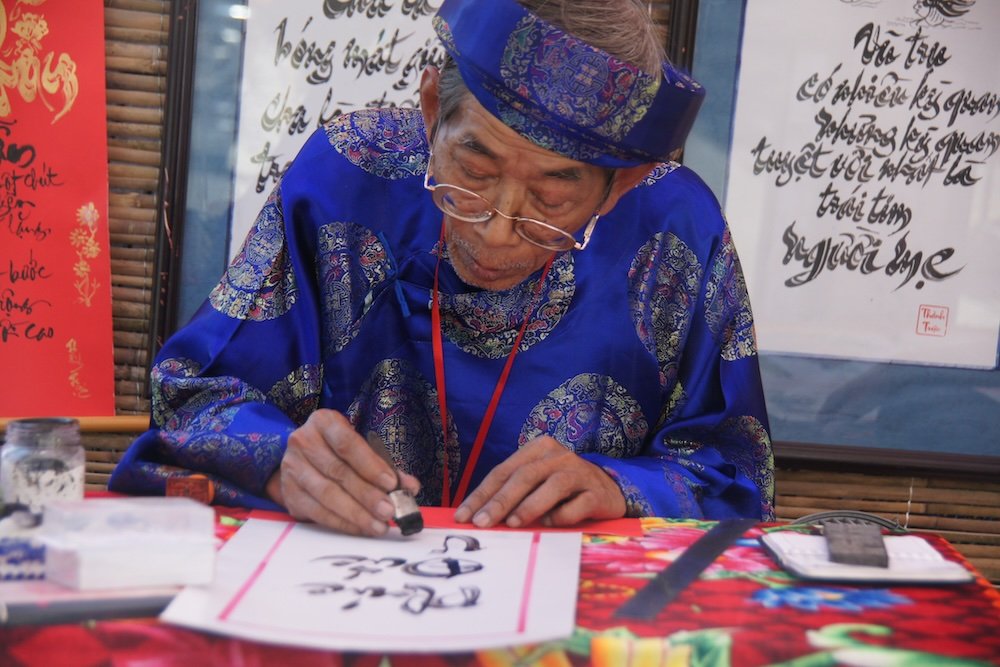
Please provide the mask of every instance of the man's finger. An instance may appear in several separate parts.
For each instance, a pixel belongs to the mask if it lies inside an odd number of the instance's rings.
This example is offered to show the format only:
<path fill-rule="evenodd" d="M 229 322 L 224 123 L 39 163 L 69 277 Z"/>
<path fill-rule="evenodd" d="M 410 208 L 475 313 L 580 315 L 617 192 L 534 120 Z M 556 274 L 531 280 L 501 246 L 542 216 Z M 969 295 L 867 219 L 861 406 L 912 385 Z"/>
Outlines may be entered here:
<path fill-rule="evenodd" d="M 481 489 L 486 496 L 485 500 L 477 497 L 478 508 L 473 510 L 473 504 L 469 504 L 472 515 L 471 521 L 477 526 L 482 528 L 489 527 L 503 521 L 522 504 L 524 500 L 549 478 L 554 472 L 551 460 L 536 459 L 511 467 L 513 471 L 503 470 L 503 477 L 496 477 L 489 486 L 476 488 L 477 493 Z M 494 488 L 498 482 L 500 487 Z"/>
<path fill-rule="evenodd" d="M 300 429 L 303 439 L 301 449 L 312 465 L 326 477 L 345 486 L 351 485 L 353 478 L 358 477 L 386 492 L 393 490 L 397 482 L 393 471 L 387 463 L 371 449 L 366 440 L 356 432 L 348 420 L 340 413 L 330 410 L 321 410 L 313 413 L 307 423 L 311 428 Z"/>
<path fill-rule="evenodd" d="M 375 511 L 374 515 L 343 487 L 334 484 L 309 466 L 290 466 L 288 470 L 288 483 L 301 492 L 291 495 L 285 494 L 293 515 L 305 514 L 307 518 L 328 527 L 355 535 L 362 534 L 375 536 L 384 534 L 388 528 L 388 519 L 392 514 L 392 506 L 385 498 L 375 504 Z"/>
<path fill-rule="evenodd" d="M 474 516 L 482 510 L 483 506 L 489 502 L 505 483 L 516 467 L 511 465 L 521 452 L 519 451 L 490 471 L 482 481 L 463 501 L 457 509 L 454 516 L 455 521 L 461 523 L 472 521 Z"/>
<path fill-rule="evenodd" d="M 582 489 L 574 482 L 575 478 L 572 472 L 557 469 L 553 473 L 537 483 L 529 490 L 515 507 L 510 508 L 506 517 L 506 524 L 514 529 L 534 522 L 569 500 L 581 493 Z"/>
<path fill-rule="evenodd" d="M 567 526 L 574 525 L 586 519 L 596 518 L 595 510 L 596 508 L 595 497 L 587 491 L 577 494 L 558 504 L 544 515 L 545 524 L 553 526 Z"/>
<path fill-rule="evenodd" d="M 421 488 L 421 484 L 417 478 L 407 473 L 398 470 L 399 480 L 399 485 L 408 492 L 415 496 L 418 494 Z"/>

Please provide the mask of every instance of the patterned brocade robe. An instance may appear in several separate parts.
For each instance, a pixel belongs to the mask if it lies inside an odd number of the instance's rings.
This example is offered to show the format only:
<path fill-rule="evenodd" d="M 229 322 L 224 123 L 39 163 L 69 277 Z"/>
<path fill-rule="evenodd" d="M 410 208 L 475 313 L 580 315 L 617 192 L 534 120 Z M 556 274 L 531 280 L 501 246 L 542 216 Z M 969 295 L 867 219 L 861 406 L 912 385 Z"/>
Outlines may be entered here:
<path fill-rule="evenodd" d="M 420 504 L 440 504 L 445 469 L 454 490 L 499 375 L 533 299 L 537 299 L 469 489 L 520 446 L 545 433 L 608 472 L 622 488 L 629 516 L 704 517 L 772 517 L 773 465 L 747 289 L 729 232 L 713 194 L 692 172 L 676 164 L 662 164 L 599 222 L 587 251 L 559 253 L 540 287 L 541 270 L 509 291 L 490 292 L 465 285 L 453 271 L 439 242 L 442 217 L 422 185 L 429 152 L 420 115 L 410 110 L 386 109 L 345 114 L 313 134 L 267 201 L 239 253 L 198 313 L 164 345 L 152 369 L 152 427 L 129 448 L 111 478 L 110 489 L 126 493 L 163 494 L 167 476 L 197 472 L 214 479 L 217 503 L 276 508 L 264 493 L 265 483 L 279 465 L 288 435 L 319 407 L 344 412 L 360 433 L 379 432 L 398 466 L 421 479 Z M 442 431 L 432 353 L 431 293 L 438 254 L 448 416 L 446 436 Z"/>

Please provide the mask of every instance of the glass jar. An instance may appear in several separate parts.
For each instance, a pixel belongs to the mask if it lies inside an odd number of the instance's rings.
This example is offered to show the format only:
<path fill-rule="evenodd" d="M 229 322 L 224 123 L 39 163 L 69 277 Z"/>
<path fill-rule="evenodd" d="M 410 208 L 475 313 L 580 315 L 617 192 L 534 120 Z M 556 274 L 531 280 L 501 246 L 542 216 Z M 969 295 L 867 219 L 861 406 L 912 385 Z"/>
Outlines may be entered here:
<path fill-rule="evenodd" d="M 85 454 L 81 441 L 78 420 L 70 418 L 34 418 L 14 420 L 7 423 L 5 443 L 0 450 L 0 487 L 5 505 L 15 503 L 25 505 L 33 512 L 41 512 L 48 502 L 61 499 L 78 500 L 83 498 L 84 488 Z"/>

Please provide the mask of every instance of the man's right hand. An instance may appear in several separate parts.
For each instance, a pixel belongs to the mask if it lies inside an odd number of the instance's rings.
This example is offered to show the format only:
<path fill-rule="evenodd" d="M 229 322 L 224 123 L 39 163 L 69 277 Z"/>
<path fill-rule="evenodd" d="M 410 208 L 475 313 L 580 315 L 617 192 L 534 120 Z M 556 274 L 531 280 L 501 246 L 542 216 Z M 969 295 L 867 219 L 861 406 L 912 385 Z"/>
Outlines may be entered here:
<path fill-rule="evenodd" d="M 393 515 L 393 506 L 387 494 L 397 487 L 397 478 L 392 468 L 376 454 L 342 414 L 334 410 L 322 409 L 311 414 L 306 423 L 291 433 L 279 470 L 267 481 L 266 490 L 271 498 L 283 506 L 297 519 L 312 521 L 343 533 L 376 536 L 384 534 Z M 398 481 L 404 488 L 415 494 L 419 491 L 419 483 L 413 476 L 400 472 Z"/>

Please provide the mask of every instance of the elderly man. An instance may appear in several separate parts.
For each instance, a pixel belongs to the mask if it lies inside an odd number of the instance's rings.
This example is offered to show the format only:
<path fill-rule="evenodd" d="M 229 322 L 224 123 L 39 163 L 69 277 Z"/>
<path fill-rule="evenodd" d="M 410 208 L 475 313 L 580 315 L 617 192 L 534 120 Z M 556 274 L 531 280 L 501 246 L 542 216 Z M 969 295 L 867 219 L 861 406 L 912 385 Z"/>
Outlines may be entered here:
<path fill-rule="evenodd" d="M 434 26 L 450 58 L 441 71 L 427 69 L 420 84 L 421 110 L 365 110 L 342 116 L 313 134 L 262 210 L 241 251 L 198 314 L 166 343 L 153 368 L 153 427 L 129 449 L 111 479 L 112 490 L 162 494 L 166 477 L 200 472 L 214 479 L 217 501 L 255 507 L 284 507 L 293 515 L 348 533 L 374 535 L 386 532 L 393 510 L 387 494 L 401 484 L 422 503 L 456 507 L 455 520 L 478 525 L 572 524 L 585 519 L 629 516 L 770 517 L 773 467 L 750 309 L 738 258 L 717 202 L 695 174 L 669 160 L 682 146 L 703 95 L 699 85 L 666 63 L 644 8 L 637 0 L 444 0 Z M 372 433 L 383 440 L 399 474 L 368 445 Z"/>

